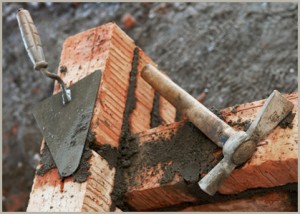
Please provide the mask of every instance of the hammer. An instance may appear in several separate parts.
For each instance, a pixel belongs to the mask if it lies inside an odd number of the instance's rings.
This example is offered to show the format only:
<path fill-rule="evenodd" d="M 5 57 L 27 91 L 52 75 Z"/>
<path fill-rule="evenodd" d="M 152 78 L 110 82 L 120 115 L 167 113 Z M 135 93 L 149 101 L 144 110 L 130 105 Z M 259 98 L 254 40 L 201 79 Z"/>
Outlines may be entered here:
<path fill-rule="evenodd" d="M 269 96 L 246 132 L 242 131 L 236 131 L 199 102 L 153 66 L 147 63 L 142 70 L 141 75 L 145 81 L 151 85 L 156 91 L 166 99 L 182 113 L 184 113 L 188 119 L 219 147 L 223 147 L 223 152 L 224 158 L 206 175 L 198 183 L 201 189 L 210 195 L 214 195 L 218 190 L 221 185 L 236 167 L 244 163 L 251 158 L 256 149 L 256 146 L 258 142 L 278 125 L 288 114 L 292 109 L 294 105 L 284 97 L 276 90 Z"/>

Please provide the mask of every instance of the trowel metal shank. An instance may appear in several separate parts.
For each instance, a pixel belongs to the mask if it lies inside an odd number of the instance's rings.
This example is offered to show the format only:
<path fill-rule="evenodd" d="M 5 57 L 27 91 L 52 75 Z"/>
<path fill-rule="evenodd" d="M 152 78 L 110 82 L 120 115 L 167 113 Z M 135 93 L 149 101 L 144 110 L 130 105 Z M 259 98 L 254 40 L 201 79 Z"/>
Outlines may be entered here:
<path fill-rule="evenodd" d="M 101 80 L 101 70 L 97 70 L 69 88 L 72 90 L 72 101 L 64 105 L 61 103 L 61 92 L 48 98 L 35 106 L 33 112 L 35 118 L 48 146 L 55 163 L 61 176 L 66 177 L 74 173 L 79 165 L 90 124 L 96 98 L 99 88 L 99 84 Z"/>

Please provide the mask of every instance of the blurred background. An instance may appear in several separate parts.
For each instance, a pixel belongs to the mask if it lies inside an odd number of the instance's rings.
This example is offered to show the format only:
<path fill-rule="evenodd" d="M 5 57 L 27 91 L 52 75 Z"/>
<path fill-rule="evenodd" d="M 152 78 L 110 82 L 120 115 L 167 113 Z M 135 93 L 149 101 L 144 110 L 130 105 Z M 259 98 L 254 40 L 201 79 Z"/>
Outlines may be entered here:
<path fill-rule="evenodd" d="M 25 211 L 27 206 L 36 166 L 40 158 L 39 151 L 42 138 L 32 115 L 31 110 L 34 104 L 52 95 L 53 82 L 34 70 L 23 45 L 16 18 L 16 12 L 20 7 L 29 10 L 40 34 L 46 58 L 49 64 L 50 71 L 57 72 L 63 42 L 69 36 L 112 21 L 117 23 L 158 65 L 160 69 L 164 71 L 179 85 L 196 97 L 204 91 L 207 92 L 204 104 L 209 107 L 223 108 L 241 103 L 254 101 L 265 98 L 275 89 L 283 93 L 289 93 L 298 90 L 297 77 L 298 69 L 297 65 L 298 11 L 297 3 L 2 3 L 3 40 L 2 81 L 3 102 L 2 123 L 3 130 L 2 145 L 3 192 L 2 199 L 3 211 Z"/>

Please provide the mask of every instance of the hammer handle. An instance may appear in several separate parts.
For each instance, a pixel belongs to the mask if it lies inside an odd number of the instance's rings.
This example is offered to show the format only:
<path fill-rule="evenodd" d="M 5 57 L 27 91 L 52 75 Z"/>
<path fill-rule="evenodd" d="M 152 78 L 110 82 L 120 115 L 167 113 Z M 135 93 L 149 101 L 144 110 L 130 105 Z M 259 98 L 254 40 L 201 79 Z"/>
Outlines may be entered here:
<path fill-rule="evenodd" d="M 223 147 L 223 145 L 230 136 L 237 132 L 214 114 L 193 97 L 181 88 L 170 79 L 152 65 L 148 64 L 143 69 L 141 75 L 144 79 L 146 81 L 178 110 L 186 115 L 188 119 L 216 144 L 220 147 Z"/>

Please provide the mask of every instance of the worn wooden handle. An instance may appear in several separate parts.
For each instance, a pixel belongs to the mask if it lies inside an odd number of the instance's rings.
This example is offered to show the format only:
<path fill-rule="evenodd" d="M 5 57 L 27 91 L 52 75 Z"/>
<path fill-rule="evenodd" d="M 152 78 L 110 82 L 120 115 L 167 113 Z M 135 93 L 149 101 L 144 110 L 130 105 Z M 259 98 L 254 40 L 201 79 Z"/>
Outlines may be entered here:
<path fill-rule="evenodd" d="M 148 64 L 143 69 L 141 75 L 153 88 L 180 111 L 186 114 L 187 118 L 207 136 L 216 144 L 220 147 L 223 147 L 224 144 L 230 136 L 236 133 L 236 131 L 223 121 L 188 93 L 167 77 L 161 72 L 152 65 Z"/>
<path fill-rule="evenodd" d="M 17 14 L 17 18 L 23 41 L 24 44 L 28 54 L 36 70 L 38 70 L 41 68 L 47 68 L 47 63 L 45 60 L 45 58 L 39 34 L 30 15 L 30 14 L 27 10 L 23 9 L 19 9 Z"/>

